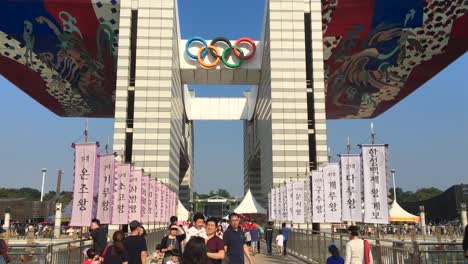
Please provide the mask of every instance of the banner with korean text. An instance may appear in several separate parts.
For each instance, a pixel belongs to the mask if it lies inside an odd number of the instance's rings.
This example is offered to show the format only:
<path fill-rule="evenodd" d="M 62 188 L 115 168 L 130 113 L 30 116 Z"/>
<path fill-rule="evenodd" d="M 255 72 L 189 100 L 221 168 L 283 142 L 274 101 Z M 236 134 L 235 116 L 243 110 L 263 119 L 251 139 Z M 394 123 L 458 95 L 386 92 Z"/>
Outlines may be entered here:
<path fill-rule="evenodd" d="M 361 156 L 357 154 L 341 154 L 340 157 L 340 164 L 342 188 L 342 221 L 362 222 L 362 214 L 361 175 Z"/>
<path fill-rule="evenodd" d="M 387 145 L 366 145 L 361 145 L 362 153 L 362 167 L 363 171 L 364 193 L 364 218 L 364 223 L 384 224 L 388 224 L 389 217 L 387 199 L 387 177 L 388 173 L 387 162 Z"/>
<path fill-rule="evenodd" d="M 166 186 L 163 182 L 161 185 L 161 207 L 160 214 L 161 212 L 160 222 L 164 222 L 167 221 L 166 212 L 166 205 L 167 201 L 166 194 Z"/>
<path fill-rule="evenodd" d="M 341 190 L 339 169 L 339 165 L 336 163 L 328 163 L 323 169 L 324 186 L 325 220 L 326 223 L 341 223 Z"/>
<path fill-rule="evenodd" d="M 128 218 L 129 222 L 133 221 L 134 220 L 141 221 L 141 195 L 142 181 L 143 171 L 140 169 L 133 169 L 131 172 L 130 176 L 129 185 L 129 198 L 128 202 L 129 214 Z"/>
<path fill-rule="evenodd" d="M 157 191 L 155 195 L 155 199 L 157 199 L 156 204 L 157 202 L 157 208 L 158 212 L 157 213 L 157 218 L 154 220 L 157 222 L 161 222 L 162 220 L 162 186 L 162 182 L 158 180 L 156 186 L 157 184 Z"/>
<path fill-rule="evenodd" d="M 286 183 L 287 201 L 287 206 L 288 210 L 287 215 L 287 221 L 293 221 L 294 209 L 294 195 L 293 182 L 289 182 L 287 183 Z"/>
<path fill-rule="evenodd" d="M 96 172 L 97 151 L 98 151 L 96 142 L 92 143 L 85 143 L 73 144 L 73 148 L 75 149 L 75 163 L 74 176 L 73 197 L 72 214 L 70 224 L 70 226 L 89 226 L 92 219 L 94 183 Z"/>
<path fill-rule="evenodd" d="M 281 221 L 288 221 L 288 206 L 287 193 L 287 189 L 286 184 L 282 184 L 280 185 L 281 201 L 281 208 L 282 212 Z"/>
<path fill-rule="evenodd" d="M 306 223 L 311 223 L 312 221 L 312 210 L 311 183 L 311 177 L 308 177 L 304 182 L 304 201 L 305 219 Z"/>
<path fill-rule="evenodd" d="M 316 171 L 312 171 L 312 222 L 317 223 L 325 223 L 325 210 L 324 187 L 324 179 L 322 170 L 318 170 Z"/>
<path fill-rule="evenodd" d="M 305 218 L 304 211 L 305 210 L 304 205 L 304 182 L 302 181 L 293 182 L 293 220 L 292 218 L 293 223 L 303 223 L 305 222 Z"/>
<path fill-rule="evenodd" d="M 279 221 L 279 190 L 278 186 L 277 186 L 272 189 L 273 197 L 272 196 L 273 204 L 273 209 L 272 207 L 274 221 Z"/>
<path fill-rule="evenodd" d="M 113 191 L 114 189 L 113 200 L 112 213 L 111 224 L 128 224 L 128 199 L 129 183 L 129 179 L 131 171 L 131 164 L 127 164 L 118 163 L 116 166 L 116 173 L 114 176 L 114 184 Z"/>
<path fill-rule="evenodd" d="M 147 176 L 143 174 L 141 180 L 141 207 L 140 211 L 141 215 L 141 222 L 148 224 L 148 220 L 147 207 L 148 206 L 147 202 L 148 182 L 148 176 Z"/>
<path fill-rule="evenodd" d="M 154 199 L 156 186 L 156 182 L 157 182 L 155 177 L 149 176 L 148 193 L 148 199 L 147 197 L 148 203 L 148 223 L 154 223 L 155 221 L 154 217 L 155 215 L 154 210 L 155 212 L 155 201 Z"/>
<path fill-rule="evenodd" d="M 102 224 L 111 224 L 111 212 L 113 189 L 113 183 L 115 172 L 115 159 L 114 154 L 100 156 L 99 177 L 100 178 L 99 183 L 98 206 L 97 207 L 97 217 Z"/>

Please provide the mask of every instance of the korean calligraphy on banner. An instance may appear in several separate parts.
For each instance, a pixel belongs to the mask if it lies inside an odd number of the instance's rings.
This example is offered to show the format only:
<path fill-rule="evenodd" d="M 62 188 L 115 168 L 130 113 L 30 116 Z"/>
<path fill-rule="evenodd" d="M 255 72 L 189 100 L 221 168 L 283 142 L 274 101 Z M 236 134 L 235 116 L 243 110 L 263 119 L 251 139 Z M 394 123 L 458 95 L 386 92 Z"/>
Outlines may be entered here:
<path fill-rule="evenodd" d="M 286 184 L 282 184 L 281 186 L 280 184 L 281 202 L 282 202 L 281 206 L 282 212 L 281 220 L 284 221 L 288 221 L 288 210 L 287 189 Z"/>
<path fill-rule="evenodd" d="M 157 181 L 157 191 L 156 195 L 157 201 L 158 214 L 156 219 L 154 219 L 158 222 L 162 222 L 162 183 L 161 181 Z"/>
<path fill-rule="evenodd" d="M 146 175 L 142 175 L 141 180 L 141 207 L 140 211 L 141 215 L 141 222 L 147 224 L 148 219 L 147 214 L 147 198 L 148 182 L 148 178 Z"/>
<path fill-rule="evenodd" d="M 360 155 L 354 154 L 341 154 L 340 157 L 342 189 L 342 221 L 347 221 L 362 222 L 362 211 L 361 178 L 361 159 Z"/>
<path fill-rule="evenodd" d="M 388 224 L 387 184 L 387 145 L 361 145 L 362 153 L 362 163 L 364 187 L 364 208 L 367 208 L 364 212 L 364 223 Z"/>
<path fill-rule="evenodd" d="M 161 207 L 160 214 L 161 212 L 160 221 L 161 222 L 165 221 L 166 218 L 165 205 L 167 201 L 166 198 L 166 190 L 165 185 L 163 182 L 161 185 Z"/>
<path fill-rule="evenodd" d="M 305 222 L 304 209 L 304 182 L 302 181 L 297 181 L 292 183 L 293 187 L 293 220 L 292 218 L 293 223 L 303 223 Z"/>
<path fill-rule="evenodd" d="M 95 143 L 82 143 L 78 144 L 73 144 L 75 151 L 75 163 L 74 180 L 73 197 L 72 214 L 70 224 L 70 226 L 89 226 L 92 218 L 93 204 L 94 180 L 96 172 L 97 144 Z"/>
<path fill-rule="evenodd" d="M 319 170 L 320 171 L 312 171 L 312 209 L 313 207 L 312 214 L 312 221 L 315 223 L 324 223 L 325 221 L 325 210 L 324 187 L 324 182 L 323 171 Z"/>
<path fill-rule="evenodd" d="M 268 198 L 267 196 L 268 202 L 268 221 L 273 221 L 274 218 L 272 216 L 272 191 L 271 189 L 269 193 L 268 194 Z"/>
<path fill-rule="evenodd" d="M 304 185 L 304 206 L 305 222 L 307 223 L 311 223 L 312 221 L 312 210 L 311 183 L 311 177 L 306 178 L 303 183 Z"/>
<path fill-rule="evenodd" d="M 153 223 L 154 221 L 154 211 L 155 207 L 154 198 L 155 192 L 156 178 L 150 176 L 149 179 L 148 190 L 147 194 L 148 194 L 147 200 L 148 204 L 148 212 L 147 210 L 148 216 L 147 214 L 148 219 L 148 223 Z"/>
<path fill-rule="evenodd" d="M 161 198 L 160 192 L 161 194 L 161 182 L 156 179 L 156 183 L 154 187 L 154 221 L 158 222 L 160 221 L 161 209 L 161 205 L 159 202 L 160 196 Z"/>
<path fill-rule="evenodd" d="M 293 186 L 293 182 L 290 182 L 286 184 L 287 202 L 287 221 L 293 221 L 294 209 L 294 199 Z"/>
<path fill-rule="evenodd" d="M 102 224 L 111 224 L 111 210 L 112 202 L 113 186 L 113 182 L 115 171 L 115 159 L 114 154 L 100 156 L 99 177 L 99 188 L 97 212 L 97 217 Z"/>
<path fill-rule="evenodd" d="M 131 171 L 129 182 L 128 207 L 129 208 L 128 213 L 129 213 L 128 218 L 129 221 L 138 220 L 136 221 L 141 221 L 141 192 L 143 171 L 141 169 L 139 170 L 135 170 L 135 169 Z"/>
<path fill-rule="evenodd" d="M 111 224 L 128 224 L 128 194 L 129 186 L 130 168 L 130 164 L 116 164 L 116 173 L 114 177 L 114 191 L 113 200 L 112 213 Z"/>
<path fill-rule="evenodd" d="M 160 213 L 161 212 L 157 212 L 156 202 L 157 192 L 157 185 L 158 181 L 156 177 L 154 178 L 153 193 L 153 208 L 152 221 L 155 222 L 157 221 L 157 218 Z"/>
<path fill-rule="evenodd" d="M 325 216 L 325 222 L 330 223 L 337 223 L 341 222 L 341 190 L 339 169 L 339 165 L 336 163 L 328 163 L 323 169 L 324 188 Z"/>

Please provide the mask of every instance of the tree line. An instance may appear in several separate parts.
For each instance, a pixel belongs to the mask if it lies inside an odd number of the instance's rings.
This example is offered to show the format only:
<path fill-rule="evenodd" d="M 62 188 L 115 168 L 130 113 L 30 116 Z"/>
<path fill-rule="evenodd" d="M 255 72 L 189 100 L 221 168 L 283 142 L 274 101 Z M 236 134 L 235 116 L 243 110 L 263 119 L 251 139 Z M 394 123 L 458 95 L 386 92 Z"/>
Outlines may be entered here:
<path fill-rule="evenodd" d="M 427 200 L 437 196 L 443 193 L 443 191 L 439 189 L 434 187 L 417 189 L 415 192 L 411 191 L 405 191 L 401 188 L 397 187 L 396 190 L 396 196 L 397 200 L 399 203 L 410 202 L 414 202 Z M 389 192 L 390 194 L 389 198 L 393 200 L 394 192 L 393 193 L 393 188 L 390 188 Z"/>
<path fill-rule="evenodd" d="M 40 201 L 41 192 L 39 190 L 31 188 L 24 187 L 22 188 L 0 188 L 0 198 L 23 198 L 29 201 Z M 72 199 L 73 193 L 68 191 L 61 191 L 59 200 L 65 207 Z M 44 201 L 50 201 L 56 197 L 56 191 L 50 191 L 44 195 Z"/>

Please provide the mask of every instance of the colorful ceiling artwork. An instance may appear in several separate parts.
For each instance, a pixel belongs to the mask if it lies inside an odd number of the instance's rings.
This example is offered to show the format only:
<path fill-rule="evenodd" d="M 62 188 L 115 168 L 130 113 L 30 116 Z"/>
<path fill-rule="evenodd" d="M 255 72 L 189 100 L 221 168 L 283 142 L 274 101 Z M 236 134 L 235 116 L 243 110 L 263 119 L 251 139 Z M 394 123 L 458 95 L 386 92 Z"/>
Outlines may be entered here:
<path fill-rule="evenodd" d="M 101 117 L 112 117 L 114 113 L 114 98 L 116 78 L 116 62 L 119 13 L 120 13 L 118 0 L 103 1 L 77 0 L 71 1 L 43 0 L 27 1 L 7 0 L 1 1 L 2 7 L 0 11 L 0 74 L 13 83 L 37 101 L 58 115 L 74 117 L 80 116 Z"/>
<path fill-rule="evenodd" d="M 322 0 L 326 96 L 326 110 L 328 119 L 352 118 L 373 118 L 384 112 L 415 90 L 467 51 L 468 47 L 468 2 L 464 0 L 346 0 Z"/>
<path fill-rule="evenodd" d="M 467 51 L 468 45 L 468 7 L 465 0 L 389 0 L 385 1 L 369 0 L 322 0 L 323 10 L 323 30 L 327 119 L 352 118 L 371 118 L 379 115 L 397 103 Z M 62 0 L 2 0 L 0 12 L 0 74 L 44 106 L 60 116 L 113 117 L 117 66 L 118 23 L 120 10 L 118 0 L 75 0 L 71 2 Z"/>

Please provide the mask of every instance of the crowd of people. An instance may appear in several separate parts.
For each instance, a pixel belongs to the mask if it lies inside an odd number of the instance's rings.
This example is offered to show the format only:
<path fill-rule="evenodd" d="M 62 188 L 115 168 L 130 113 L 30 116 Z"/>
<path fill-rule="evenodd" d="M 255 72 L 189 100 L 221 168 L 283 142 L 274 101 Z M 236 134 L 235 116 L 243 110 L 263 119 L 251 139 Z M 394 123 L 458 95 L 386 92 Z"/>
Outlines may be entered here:
<path fill-rule="evenodd" d="M 122 230 L 114 231 L 110 244 L 108 241 L 106 229 L 102 228 L 98 219 L 93 219 L 90 228 L 90 233 L 93 240 L 93 246 L 83 252 L 87 259 L 82 264 L 212 264 L 220 264 L 224 263 L 239 264 L 244 264 L 244 259 L 253 264 L 255 254 L 260 253 L 260 237 L 263 232 L 267 248 L 267 254 L 273 254 L 273 245 L 275 241 L 278 256 L 287 256 L 287 247 L 289 234 L 292 230 L 283 223 L 280 229 L 275 231 L 273 223 L 269 222 L 263 231 L 254 221 L 241 221 L 241 217 L 235 213 L 229 214 L 229 222 L 225 221 L 218 222 L 214 217 L 206 219 L 202 213 L 196 213 L 193 218 L 193 222 L 189 225 L 178 225 L 177 217 L 171 217 L 169 222 L 167 235 L 163 237 L 158 245 L 153 249 L 148 248 L 146 238 L 146 231 L 142 224 L 135 220 L 129 223 L 130 233 L 126 236 Z M 373 257 L 368 240 L 361 239 L 361 234 L 366 234 L 365 228 L 354 226 L 347 228 L 350 238 L 346 245 L 346 251 L 343 258 L 336 244 L 332 243 L 328 245 L 329 256 L 326 261 L 327 264 L 373 264 Z M 0 264 L 9 263 L 8 247 L 3 237 L 7 231 L 0 226 Z M 463 249 L 466 262 L 468 264 L 468 226 L 464 228 Z"/>

